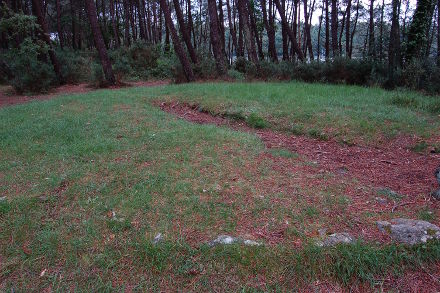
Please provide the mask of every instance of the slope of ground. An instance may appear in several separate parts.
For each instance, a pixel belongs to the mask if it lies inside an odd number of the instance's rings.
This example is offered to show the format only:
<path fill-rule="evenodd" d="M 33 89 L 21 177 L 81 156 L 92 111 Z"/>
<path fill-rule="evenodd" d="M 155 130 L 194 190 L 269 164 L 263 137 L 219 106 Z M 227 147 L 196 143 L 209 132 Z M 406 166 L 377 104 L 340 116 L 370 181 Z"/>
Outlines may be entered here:
<path fill-rule="evenodd" d="M 185 121 L 163 111 L 152 102 L 193 98 L 206 104 L 221 101 L 221 97 L 209 98 L 220 93 L 234 94 L 228 90 L 244 87 L 256 96 L 261 94 L 262 85 L 195 84 L 179 86 L 143 87 L 96 91 L 80 95 L 72 95 L 0 109 L 0 290 L 120 291 L 124 290 L 173 291 L 306 290 L 323 291 L 366 290 L 397 287 L 402 290 L 439 290 L 437 262 L 440 258 L 440 245 L 436 243 L 410 248 L 394 245 L 375 228 L 375 221 L 399 216 L 424 219 L 438 225 L 438 205 L 425 194 L 435 185 L 424 170 L 421 177 L 398 176 L 386 166 L 404 162 L 398 157 L 389 157 L 391 149 L 364 148 L 371 153 L 363 158 L 378 156 L 377 162 L 386 161 L 383 168 L 391 178 L 373 180 L 376 169 L 369 169 L 364 178 L 359 177 L 362 161 L 349 165 L 349 147 L 339 145 L 333 139 L 325 142 L 298 136 L 296 140 L 281 130 L 252 130 L 239 122 L 230 129 L 223 118 L 201 113 L 218 125 L 201 125 Z M 402 113 L 397 123 L 405 135 L 428 133 L 437 124 L 435 115 L 391 106 Z M 361 240 L 356 245 L 326 249 L 313 246 L 322 228 L 330 232 L 349 232 Z M 244 237 L 265 244 L 258 247 L 231 246 L 210 248 L 204 244 L 221 234 Z M 438 158 L 436 154 L 419 155 L 408 151 L 406 144 L 396 154 L 408 156 L 409 164 L 397 166 L 405 170 L 425 164 L 429 170 Z M 268 86 L 277 93 L 297 90 L 308 85 L 293 83 Z M 182 117 L 198 117 L 199 113 L 192 108 L 178 108 Z M 164 241 L 156 246 L 152 241 L 158 232 L 164 234 Z M 205 93 L 209 90 L 206 100 L 191 97 L 191 93 Z M 415 124 L 405 125 L 409 117 L 416 117 Z M 400 192 L 393 194 L 387 187 Z M 374 109 L 364 108 L 372 114 Z"/>

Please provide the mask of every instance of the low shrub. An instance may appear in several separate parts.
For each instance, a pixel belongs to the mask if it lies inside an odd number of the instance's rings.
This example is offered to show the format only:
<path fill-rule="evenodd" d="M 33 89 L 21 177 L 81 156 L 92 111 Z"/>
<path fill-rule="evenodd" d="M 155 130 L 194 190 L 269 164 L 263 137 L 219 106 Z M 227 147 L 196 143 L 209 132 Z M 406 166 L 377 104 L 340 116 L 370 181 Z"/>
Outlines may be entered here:
<path fill-rule="evenodd" d="M 268 126 L 266 121 L 256 113 L 252 113 L 247 117 L 246 122 L 249 126 L 258 129 L 262 129 Z"/>

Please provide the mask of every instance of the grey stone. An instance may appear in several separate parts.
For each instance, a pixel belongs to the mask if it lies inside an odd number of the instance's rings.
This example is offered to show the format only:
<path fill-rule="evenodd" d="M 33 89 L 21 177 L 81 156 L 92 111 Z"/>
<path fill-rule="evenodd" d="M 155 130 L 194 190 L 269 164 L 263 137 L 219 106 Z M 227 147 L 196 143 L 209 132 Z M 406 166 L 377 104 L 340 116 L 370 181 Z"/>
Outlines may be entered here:
<path fill-rule="evenodd" d="M 219 235 L 217 238 L 208 242 L 208 246 L 212 247 L 218 245 L 220 245 L 241 244 L 249 246 L 257 246 L 261 245 L 261 244 L 255 241 L 246 239 L 243 239 L 239 237 L 235 237 L 227 235 Z"/>
<path fill-rule="evenodd" d="M 6 199 L 6 196 L 1 196 L 0 199 L 0 203 L 2 201 L 6 201 L 7 197 Z"/>
<path fill-rule="evenodd" d="M 163 241 L 163 237 L 162 233 L 158 233 L 153 240 L 152 243 L 155 245 Z"/>
<path fill-rule="evenodd" d="M 316 244 L 319 246 L 326 247 L 330 247 L 335 246 L 339 244 L 350 244 L 354 242 L 354 238 L 348 233 L 344 232 L 341 233 L 336 233 L 329 235 L 321 241 L 320 241 Z"/>
<path fill-rule="evenodd" d="M 393 240 L 397 242 L 406 244 L 411 245 L 422 243 L 426 243 L 429 239 L 440 239 L 440 228 L 437 226 L 428 222 L 420 220 L 405 219 L 401 218 L 397 218 L 390 221 L 378 221 L 377 225 L 380 231 L 384 233 L 389 234 Z"/>
<path fill-rule="evenodd" d="M 434 199 L 439 200 L 440 200 L 440 189 L 437 190 L 431 193 L 431 195 Z"/>
<path fill-rule="evenodd" d="M 385 198 L 379 197 L 377 197 L 375 198 L 378 203 L 384 205 L 388 203 L 388 200 Z"/>
<path fill-rule="evenodd" d="M 440 167 L 438 167 L 435 172 L 435 176 L 439 185 L 440 185 Z"/>

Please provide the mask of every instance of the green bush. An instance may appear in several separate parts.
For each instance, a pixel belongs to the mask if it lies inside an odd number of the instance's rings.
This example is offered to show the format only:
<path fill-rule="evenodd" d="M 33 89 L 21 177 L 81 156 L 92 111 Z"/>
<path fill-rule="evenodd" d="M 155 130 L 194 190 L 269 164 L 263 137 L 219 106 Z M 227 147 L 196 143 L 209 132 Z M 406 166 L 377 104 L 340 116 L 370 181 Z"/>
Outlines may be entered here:
<path fill-rule="evenodd" d="M 34 42 L 29 38 L 25 38 L 19 48 L 10 49 L 7 53 L 10 69 L 13 77 L 10 83 L 16 91 L 20 93 L 27 92 L 43 92 L 48 90 L 55 81 L 55 77 L 52 65 L 50 63 L 47 57 L 48 48 L 45 43 L 38 41 Z"/>
<path fill-rule="evenodd" d="M 63 49 L 65 50 L 57 50 L 56 54 L 59 60 L 61 67 L 62 74 L 65 81 L 68 83 L 74 84 L 82 82 L 90 81 L 92 76 L 92 67 L 91 65 L 93 58 L 92 56 L 83 55 L 78 53 L 74 51 Z"/>
<path fill-rule="evenodd" d="M 229 71 L 228 69 L 228 76 L 232 79 L 238 81 L 243 81 L 244 79 L 244 74 L 234 69 L 230 69 Z"/>
<path fill-rule="evenodd" d="M 252 113 L 247 117 L 246 122 L 249 126 L 257 129 L 261 129 L 267 127 L 267 122 L 261 117 L 257 114 L 256 113 Z"/>
<path fill-rule="evenodd" d="M 93 63 L 92 66 L 92 84 L 96 87 L 105 87 L 106 83 L 106 82 L 103 70 L 101 64 L 97 63 Z"/>

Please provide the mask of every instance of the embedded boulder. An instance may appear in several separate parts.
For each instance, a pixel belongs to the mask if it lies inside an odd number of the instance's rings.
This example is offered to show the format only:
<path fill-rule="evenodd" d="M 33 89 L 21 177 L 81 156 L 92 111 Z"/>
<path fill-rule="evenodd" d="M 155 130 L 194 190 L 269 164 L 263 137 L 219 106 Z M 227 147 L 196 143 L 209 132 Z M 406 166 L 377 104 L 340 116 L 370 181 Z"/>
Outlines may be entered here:
<path fill-rule="evenodd" d="M 354 239 L 349 233 L 343 232 L 341 233 L 337 233 L 331 234 L 327 236 L 321 241 L 318 242 L 317 245 L 323 247 L 331 247 L 335 246 L 339 244 L 350 244 L 354 243 Z"/>
<path fill-rule="evenodd" d="M 208 242 L 208 246 L 213 247 L 217 245 L 224 245 L 237 244 L 241 244 L 249 246 L 258 246 L 262 244 L 260 243 L 252 240 L 244 239 L 239 237 L 235 237 L 227 235 L 220 235 L 215 239 Z"/>
<path fill-rule="evenodd" d="M 378 221 L 377 225 L 380 231 L 384 233 L 389 234 L 392 239 L 397 242 L 412 245 L 424 243 L 431 239 L 440 239 L 440 228 L 433 224 L 425 221 L 399 218 L 388 221 Z"/>

